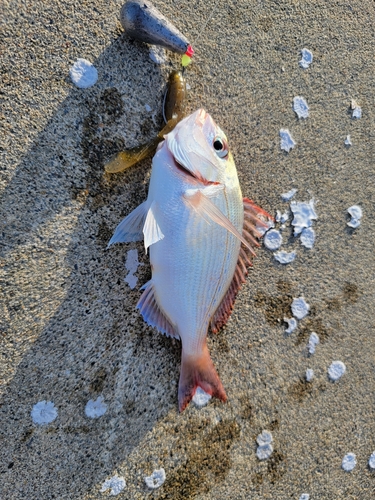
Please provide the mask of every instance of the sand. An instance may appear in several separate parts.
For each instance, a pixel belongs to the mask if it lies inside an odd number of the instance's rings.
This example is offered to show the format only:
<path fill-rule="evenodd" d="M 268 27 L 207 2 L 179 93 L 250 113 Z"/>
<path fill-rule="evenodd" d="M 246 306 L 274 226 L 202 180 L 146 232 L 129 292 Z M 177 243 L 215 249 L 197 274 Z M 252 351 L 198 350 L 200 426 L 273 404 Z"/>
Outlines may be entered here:
<path fill-rule="evenodd" d="M 375 447 L 374 246 L 375 175 L 374 170 L 374 5 L 372 1 L 222 1 L 155 1 L 155 5 L 189 38 L 197 54 L 187 71 L 189 112 L 204 106 L 228 135 L 244 194 L 272 213 L 288 208 L 280 194 L 297 187 L 296 201 L 314 200 L 318 219 L 313 224 L 317 238 L 312 250 L 305 249 L 286 227 L 282 250 L 298 252 L 294 262 L 284 266 L 275 261 L 271 251 L 261 248 L 228 324 L 218 335 L 209 337 L 209 349 L 229 397 L 226 405 L 213 400 L 201 410 L 192 405 L 180 416 L 176 407 L 181 346 L 148 327 L 135 309 L 142 284 L 150 278 L 150 268 L 141 243 L 105 248 L 118 222 L 146 198 L 151 162 L 149 158 L 123 174 L 103 176 L 103 166 L 113 153 L 148 140 L 161 128 L 162 97 L 169 72 L 178 66 L 179 56 L 168 53 L 167 63 L 159 67 L 150 59 L 148 46 L 126 39 L 118 20 L 121 1 L 3 1 L 1 21 L 1 256 L 1 310 L 0 497 L 4 499 L 101 499 L 110 494 L 99 492 L 105 480 L 117 474 L 127 482 L 118 499 L 298 499 L 307 492 L 311 500 L 368 499 L 375 497 L 375 474 L 366 464 Z M 70 82 L 69 69 L 78 57 L 90 60 L 98 70 L 99 80 L 92 88 L 78 89 Z M 284 334 L 293 298 L 302 296 L 312 308 L 290 336 Z M 52 401 L 59 414 L 53 422 L 42 426 L 32 423 L 31 410 L 40 401 Z M 272 432 L 274 451 L 269 460 L 258 461 L 256 437 L 263 429 Z M 138 249 L 138 284 L 133 290 L 125 283 L 127 250 Z M 101 396 L 108 408 L 103 416 L 93 419 L 85 416 L 86 403 Z M 158 490 L 150 491 L 143 478 L 163 466 L 167 480 Z M 348 228 L 346 209 L 356 203 L 364 210 L 361 225 L 355 230 Z M 297 144 L 289 154 L 280 150 L 279 129 L 288 128 Z M 310 117 L 299 121 L 292 108 L 295 95 L 307 99 Z M 333 384 L 326 371 L 335 359 L 346 363 L 346 374 Z M 306 70 L 299 68 L 300 50 L 305 47 L 313 51 L 313 64 Z M 340 462 L 347 453 L 354 453 L 358 463 L 352 472 L 343 472 Z M 312 331 L 321 338 L 315 354 L 309 358 L 307 344 Z M 362 109 L 362 119 L 351 119 L 350 103 L 354 98 Z M 315 370 L 310 384 L 304 379 L 307 368 Z M 349 133 L 353 146 L 343 145 Z"/>

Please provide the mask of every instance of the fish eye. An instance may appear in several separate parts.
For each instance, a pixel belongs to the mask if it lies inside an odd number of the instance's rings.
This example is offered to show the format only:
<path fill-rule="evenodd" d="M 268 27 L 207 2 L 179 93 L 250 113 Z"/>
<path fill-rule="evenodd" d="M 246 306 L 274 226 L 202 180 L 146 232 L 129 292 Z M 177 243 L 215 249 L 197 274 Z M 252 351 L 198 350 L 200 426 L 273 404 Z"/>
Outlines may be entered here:
<path fill-rule="evenodd" d="M 216 153 L 220 158 L 225 158 L 228 154 L 228 147 L 226 141 L 219 136 L 216 136 L 213 141 L 213 146 Z"/>

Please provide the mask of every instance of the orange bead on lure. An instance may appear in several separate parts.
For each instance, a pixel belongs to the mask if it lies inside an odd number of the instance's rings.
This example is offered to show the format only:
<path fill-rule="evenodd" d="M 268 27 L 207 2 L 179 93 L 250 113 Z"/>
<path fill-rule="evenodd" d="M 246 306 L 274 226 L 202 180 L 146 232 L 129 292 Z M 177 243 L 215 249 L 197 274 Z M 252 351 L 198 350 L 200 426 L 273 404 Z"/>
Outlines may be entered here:
<path fill-rule="evenodd" d="M 267 228 L 271 216 L 242 195 L 233 158 L 229 150 L 226 136 L 209 115 L 202 108 L 179 122 L 160 145 L 153 159 L 148 198 L 119 224 L 109 244 L 143 240 L 146 248 L 150 253 L 152 279 L 143 286 L 144 291 L 137 306 L 146 322 L 168 336 L 181 340 L 182 346 L 181 367 L 178 395 L 180 412 L 184 410 L 199 387 L 209 394 L 226 402 L 227 396 L 209 354 L 206 341 L 209 326 L 214 333 L 226 323 L 231 313 L 237 293 L 245 277 L 263 228 Z"/>

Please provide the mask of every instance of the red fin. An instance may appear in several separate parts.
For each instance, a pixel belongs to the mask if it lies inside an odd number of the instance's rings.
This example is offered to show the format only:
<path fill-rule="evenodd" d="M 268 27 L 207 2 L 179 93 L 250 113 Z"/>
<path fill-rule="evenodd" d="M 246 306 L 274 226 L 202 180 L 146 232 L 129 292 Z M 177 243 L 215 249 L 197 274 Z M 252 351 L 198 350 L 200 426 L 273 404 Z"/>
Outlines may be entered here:
<path fill-rule="evenodd" d="M 232 312 L 235 300 L 239 290 L 241 286 L 245 281 L 245 277 L 247 274 L 247 269 L 245 274 L 242 269 L 243 261 L 240 255 L 239 258 L 233 279 L 229 288 L 227 292 L 219 306 L 216 311 L 211 320 L 210 326 L 213 333 L 217 333 L 222 326 L 226 324 Z"/>
<path fill-rule="evenodd" d="M 201 387 L 205 392 L 225 402 L 227 398 L 225 391 L 214 366 L 208 350 L 207 345 L 205 345 L 200 356 L 188 356 L 184 354 L 184 350 L 182 350 L 181 367 L 178 393 L 179 411 L 182 412 L 192 399 L 196 391 L 197 387 Z"/>
<path fill-rule="evenodd" d="M 257 229 L 262 228 L 268 228 L 270 222 L 274 222 L 274 218 L 264 210 L 258 206 L 251 200 L 247 198 L 243 198 L 245 222 L 247 218 L 250 221 L 254 221 L 256 226 L 252 225 L 255 230 L 255 234 L 252 235 L 259 238 L 260 235 Z"/>
<path fill-rule="evenodd" d="M 251 265 L 251 261 L 249 256 L 255 256 L 254 246 L 259 246 L 258 239 L 262 237 L 258 229 L 269 228 L 269 222 L 275 220 L 268 213 L 259 207 L 253 202 L 247 198 L 243 198 L 244 208 L 244 223 L 243 236 L 247 241 L 252 250 L 249 253 L 249 247 L 241 246 L 236 268 L 232 281 L 227 292 L 212 318 L 210 325 L 213 333 L 217 333 L 220 328 L 226 324 L 232 312 L 236 297 L 241 286 L 245 281 L 245 277 L 247 274 L 247 267 Z"/>
<path fill-rule="evenodd" d="M 157 328 L 160 332 L 172 337 L 179 339 L 179 335 L 173 326 L 158 305 L 154 295 L 152 280 L 151 280 L 145 284 L 143 288 L 145 289 L 136 307 L 139 309 L 144 319 L 149 325 Z"/>

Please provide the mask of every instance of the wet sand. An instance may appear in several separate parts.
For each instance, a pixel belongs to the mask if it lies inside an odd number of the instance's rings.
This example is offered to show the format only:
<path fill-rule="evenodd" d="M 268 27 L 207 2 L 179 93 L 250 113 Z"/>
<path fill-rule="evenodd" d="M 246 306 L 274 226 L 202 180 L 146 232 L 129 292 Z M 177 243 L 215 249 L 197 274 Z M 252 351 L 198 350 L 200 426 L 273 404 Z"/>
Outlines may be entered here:
<path fill-rule="evenodd" d="M 121 2 L 23 1 L 3 2 L 1 29 L 1 232 L 1 399 L 0 406 L 1 499 L 101 499 L 109 495 L 100 491 L 103 482 L 115 474 L 126 478 L 126 487 L 117 499 L 296 499 L 308 492 L 311 500 L 367 500 L 374 497 L 375 474 L 366 464 L 375 447 L 374 238 L 375 175 L 374 170 L 374 4 L 369 0 L 346 2 L 304 1 L 205 2 L 159 1 L 153 2 L 191 40 L 197 54 L 188 70 L 189 112 L 204 106 L 227 133 L 236 163 L 243 193 L 272 213 L 289 207 L 279 196 L 295 186 L 298 202 L 314 199 L 318 218 L 314 225 L 317 238 L 313 250 L 304 249 L 286 227 L 283 250 L 297 250 L 297 259 L 286 267 L 276 263 L 270 251 L 261 247 L 228 325 L 208 342 L 210 351 L 228 395 L 227 405 L 214 400 L 201 410 L 192 405 L 180 416 L 176 407 L 181 346 L 148 327 L 135 309 L 141 285 L 150 278 L 150 268 L 141 243 L 105 248 L 118 222 L 146 198 L 151 164 L 150 159 L 122 174 L 103 176 L 103 165 L 115 151 L 147 141 L 160 129 L 162 98 L 169 72 L 178 66 L 179 57 L 168 52 L 168 62 L 160 67 L 151 61 L 147 47 L 124 37 L 118 19 Z M 96 86 L 83 91 L 71 85 L 68 69 L 79 56 L 90 60 L 100 72 Z M 309 314 L 289 337 L 284 334 L 293 298 L 301 296 L 312 306 Z M 34 425 L 30 414 L 35 403 L 52 400 L 59 415 L 49 426 Z M 138 284 L 132 291 L 124 281 L 127 250 L 136 248 L 142 265 L 137 269 Z M 274 451 L 269 460 L 260 462 L 256 456 L 256 436 L 264 429 L 272 431 Z M 84 412 L 87 401 L 102 395 L 108 410 L 101 418 L 89 419 Z M 150 492 L 143 478 L 162 466 L 168 479 L 160 489 Z M 294 96 L 304 96 L 310 108 L 310 117 L 299 121 L 291 108 Z M 356 203 L 364 210 L 360 228 L 348 229 L 346 209 Z M 336 384 L 328 380 L 327 369 L 334 359 L 344 361 L 347 372 Z M 279 129 L 289 128 L 297 144 L 289 154 L 280 150 Z M 299 67 L 300 51 L 305 47 L 313 51 L 314 61 L 306 71 Z M 355 452 L 357 465 L 351 474 L 340 469 L 343 456 Z M 313 330 L 321 337 L 315 355 L 309 358 L 306 344 Z M 351 119 L 350 103 L 354 98 L 362 108 L 362 119 Z M 314 381 L 305 382 L 305 369 L 314 369 Z M 349 133 L 353 145 L 348 149 L 343 142 Z M 205 30 L 201 30 L 210 12 L 214 13 Z"/>

